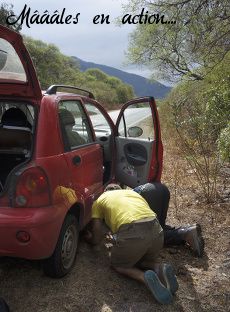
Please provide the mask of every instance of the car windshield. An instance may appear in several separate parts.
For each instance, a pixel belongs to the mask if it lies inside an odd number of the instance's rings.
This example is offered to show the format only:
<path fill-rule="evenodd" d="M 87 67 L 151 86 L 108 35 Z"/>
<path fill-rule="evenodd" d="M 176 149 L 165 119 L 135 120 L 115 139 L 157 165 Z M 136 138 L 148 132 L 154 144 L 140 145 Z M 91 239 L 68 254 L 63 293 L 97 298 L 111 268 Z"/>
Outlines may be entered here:
<path fill-rule="evenodd" d="M 99 133 L 110 134 L 111 134 L 111 128 L 108 122 L 105 117 L 98 108 L 93 105 L 90 103 L 85 103 L 85 106 L 92 122 L 95 133 L 99 135 L 102 135 Z"/>
<path fill-rule="evenodd" d="M 10 43 L 2 38 L 0 38 L 0 83 L 4 81 L 9 82 L 13 82 L 24 83 L 27 81 L 25 71 L 22 64 L 20 59 L 13 47 Z"/>

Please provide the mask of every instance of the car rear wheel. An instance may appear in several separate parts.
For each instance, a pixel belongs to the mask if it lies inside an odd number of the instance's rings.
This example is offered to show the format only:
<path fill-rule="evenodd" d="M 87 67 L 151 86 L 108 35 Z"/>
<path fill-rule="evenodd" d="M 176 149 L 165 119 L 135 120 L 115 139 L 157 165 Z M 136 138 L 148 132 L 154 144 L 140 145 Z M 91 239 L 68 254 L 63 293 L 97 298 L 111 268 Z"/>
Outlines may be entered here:
<path fill-rule="evenodd" d="M 59 278 L 67 274 L 72 268 L 74 264 L 77 252 L 78 240 L 79 237 L 78 224 L 77 220 L 75 216 L 69 214 L 66 217 L 62 226 L 58 241 L 53 254 L 50 258 L 46 259 L 43 264 L 43 269 L 46 275 L 51 276 L 49 277 Z"/>

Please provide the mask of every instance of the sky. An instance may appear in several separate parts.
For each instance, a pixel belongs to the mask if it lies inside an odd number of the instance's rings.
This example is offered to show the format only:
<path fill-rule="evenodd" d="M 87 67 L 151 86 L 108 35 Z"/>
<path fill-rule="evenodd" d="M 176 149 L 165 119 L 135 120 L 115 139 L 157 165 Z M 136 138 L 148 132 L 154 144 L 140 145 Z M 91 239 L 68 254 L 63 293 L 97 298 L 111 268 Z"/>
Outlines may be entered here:
<path fill-rule="evenodd" d="M 42 15 L 46 9 L 52 15 L 56 9 L 60 13 L 65 7 L 65 17 L 69 14 L 74 15 L 80 12 L 78 23 L 66 25 L 31 24 L 29 28 L 23 24 L 22 33 L 45 42 L 54 44 L 65 54 L 71 56 L 75 56 L 85 61 L 87 61 L 110 66 L 146 77 L 150 77 L 150 73 L 147 68 L 141 68 L 136 66 L 126 65 L 127 61 L 125 55 L 128 45 L 129 35 L 134 29 L 135 25 L 124 25 L 120 27 L 114 23 L 117 17 L 125 15 L 122 9 L 122 4 L 126 4 L 127 0 L 68 0 L 64 1 L 56 0 L 30 0 L 26 1 L 16 0 L 6 0 L 5 2 L 13 3 L 14 11 L 18 16 L 23 9 L 25 4 L 31 8 L 31 16 L 37 10 Z M 109 15 L 110 24 L 93 24 L 93 17 L 99 14 Z"/>

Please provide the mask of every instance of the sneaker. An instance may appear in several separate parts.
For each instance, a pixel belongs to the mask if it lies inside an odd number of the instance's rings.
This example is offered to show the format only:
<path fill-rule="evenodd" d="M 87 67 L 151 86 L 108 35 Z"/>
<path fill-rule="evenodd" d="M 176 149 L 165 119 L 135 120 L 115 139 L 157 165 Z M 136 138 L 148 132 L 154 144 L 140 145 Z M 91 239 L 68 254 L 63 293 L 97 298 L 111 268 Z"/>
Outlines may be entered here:
<path fill-rule="evenodd" d="M 160 303 L 163 304 L 169 304 L 172 302 L 173 298 L 173 297 L 170 291 L 163 285 L 155 272 L 151 270 L 147 270 L 144 274 L 144 276 L 145 282 L 147 286 L 156 300 Z"/>

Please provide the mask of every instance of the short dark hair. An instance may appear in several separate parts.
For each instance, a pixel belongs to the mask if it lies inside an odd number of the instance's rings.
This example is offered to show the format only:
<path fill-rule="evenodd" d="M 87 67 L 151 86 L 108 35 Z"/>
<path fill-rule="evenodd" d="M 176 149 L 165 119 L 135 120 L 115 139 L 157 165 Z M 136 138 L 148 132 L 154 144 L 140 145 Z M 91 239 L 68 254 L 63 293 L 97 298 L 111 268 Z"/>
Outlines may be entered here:
<path fill-rule="evenodd" d="M 110 184 L 106 186 L 105 191 L 117 190 L 121 190 L 122 188 L 121 189 L 120 185 L 116 184 Z"/>

